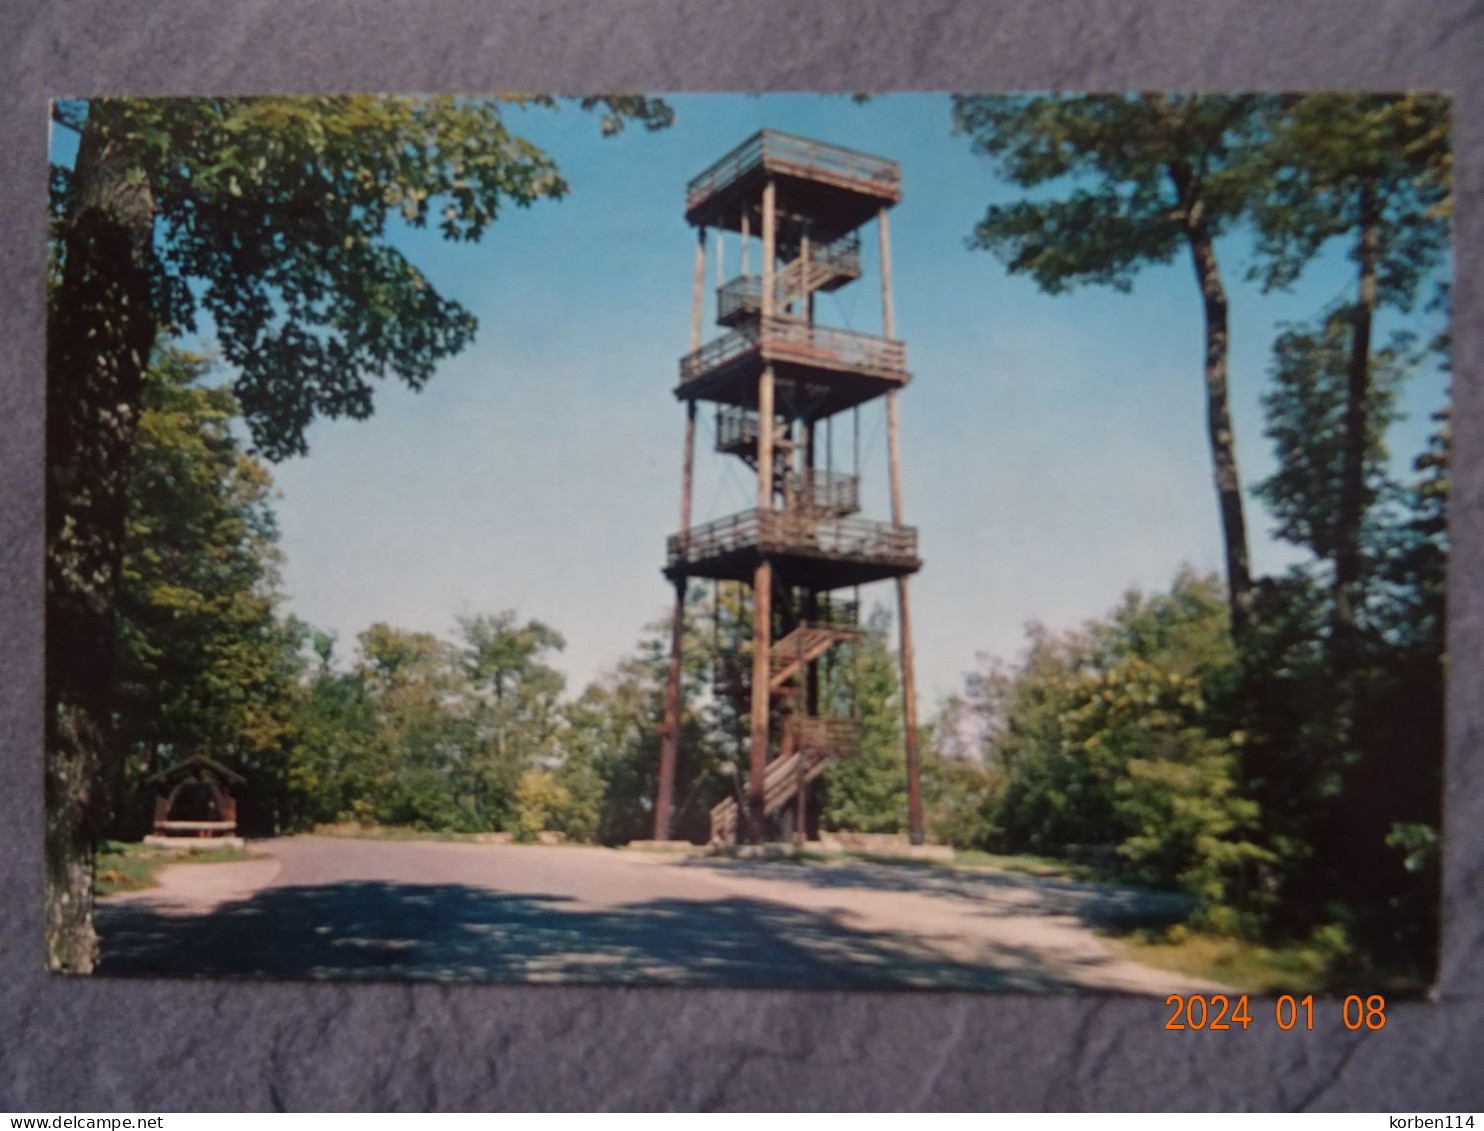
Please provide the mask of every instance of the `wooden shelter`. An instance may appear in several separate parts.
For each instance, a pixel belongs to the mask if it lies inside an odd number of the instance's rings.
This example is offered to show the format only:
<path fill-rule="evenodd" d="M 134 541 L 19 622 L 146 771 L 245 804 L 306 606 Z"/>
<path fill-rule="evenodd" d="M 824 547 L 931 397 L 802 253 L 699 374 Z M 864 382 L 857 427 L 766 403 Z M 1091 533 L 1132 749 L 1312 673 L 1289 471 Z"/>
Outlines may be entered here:
<path fill-rule="evenodd" d="M 246 779 L 203 754 L 198 754 L 164 770 L 147 780 L 154 787 L 153 834 L 160 837 L 223 837 L 235 835 L 237 825 L 236 800 L 231 790 L 246 784 Z"/>
<path fill-rule="evenodd" d="M 745 808 L 728 798 L 711 811 L 712 841 L 764 840 L 777 825 L 771 815 L 790 808 L 795 842 L 804 838 L 807 788 L 834 760 L 858 752 L 857 721 L 822 713 L 821 678 L 839 650 L 859 641 L 858 602 L 840 602 L 839 590 L 894 579 L 898 601 L 911 841 L 924 839 L 907 578 L 921 567 L 915 528 L 903 524 L 896 396 L 909 380 L 903 343 L 894 338 L 888 210 L 900 200 L 900 168 L 895 161 L 764 128 L 689 182 L 684 217 L 697 230 L 690 351 L 681 361 L 675 394 L 687 408 L 679 531 L 668 540 L 665 572 L 676 593 L 655 813 L 655 840 L 669 839 L 677 748 L 685 595 L 692 578 L 752 587 L 751 639 L 735 641 L 716 667 L 716 693 L 735 695 L 750 715 L 751 740 Z M 717 453 L 743 460 L 757 479 L 757 506 L 698 525 L 691 524 L 697 405 L 715 405 Z M 882 333 L 869 334 L 817 322 L 815 295 L 849 285 L 861 277 L 861 230 L 876 222 L 880 260 Z M 860 519 L 860 408 L 885 398 L 891 521 Z M 702 342 L 708 229 L 715 236 L 718 338 Z M 836 423 L 853 430 L 852 465 L 837 469 Z M 723 260 L 729 241 L 739 248 L 740 272 L 727 280 Z"/>

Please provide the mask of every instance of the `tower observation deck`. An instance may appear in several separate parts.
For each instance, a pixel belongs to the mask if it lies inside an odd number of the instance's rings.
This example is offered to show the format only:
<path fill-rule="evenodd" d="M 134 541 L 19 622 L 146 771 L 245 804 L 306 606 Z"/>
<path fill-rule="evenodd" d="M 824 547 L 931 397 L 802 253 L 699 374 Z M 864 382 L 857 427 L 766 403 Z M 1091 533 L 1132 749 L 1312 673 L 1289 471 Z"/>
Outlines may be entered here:
<path fill-rule="evenodd" d="M 681 359 L 674 393 L 687 409 L 679 530 L 667 539 L 665 573 L 677 590 L 655 818 L 655 839 L 669 838 L 675 771 L 685 595 L 692 578 L 751 587 L 751 637 L 718 661 L 717 693 L 733 694 L 749 709 L 751 740 L 745 807 L 725 800 L 711 811 L 712 840 L 766 839 L 790 828 L 797 844 L 806 837 L 808 786 L 834 760 L 855 753 L 857 721 L 825 710 L 820 682 L 835 653 L 859 645 L 858 602 L 842 602 L 836 592 L 887 579 L 896 581 L 909 789 L 908 828 L 914 844 L 923 839 L 907 578 L 921 568 L 916 530 L 902 521 L 896 395 L 910 382 L 904 344 L 894 338 L 888 210 L 900 200 L 900 168 L 894 161 L 764 128 L 717 161 L 686 186 L 685 218 L 697 231 L 690 351 Z M 744 461 L 757 479 L 755 507 L 692 524 L 692 492 L 697 410 L 704 403 L 715 413 L 717 453 Z M 882 333 L 869 334 L 817 322 L 815 296 L 856 283 L 862 276 L 861 234 L 874 220 L 880 257 Z M 891 521 L 860 518 L 860 407 L 885 398 Z M 716 244 L 715 339 L 702 341 L 708 230 Z M 836 427 L 853 435 L 851 466 L 837 468 Z M 722 265 L 728 241 L 739 247 L 740 270 L 728 279 Z"/>

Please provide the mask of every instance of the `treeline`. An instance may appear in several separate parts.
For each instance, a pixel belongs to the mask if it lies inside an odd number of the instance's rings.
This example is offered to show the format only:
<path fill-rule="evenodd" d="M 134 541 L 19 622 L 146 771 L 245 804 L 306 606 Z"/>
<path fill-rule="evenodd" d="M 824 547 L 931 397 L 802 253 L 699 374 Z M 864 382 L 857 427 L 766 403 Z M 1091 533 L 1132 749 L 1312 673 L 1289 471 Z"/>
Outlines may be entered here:
<path fill-rule="evenodd" d="M 1377 501 L 1368 510 L 1356 665 L 1337 681 L 1323 528 L 1331 499 L 1315 449 L 1344 412 L 1336 357 L 1282 341 L 1265 406 L 1278 469 L 1258 489 L 1307 558 L 1280 576 L 1258 579 L 1253 631 L 1235 638 L 1222 580 L 1182 570 L 1164 593 L 1131 593 L 1106 616 L 1064 633 L 1033 625 L 1023 657 L 973 674 L 924 730 L 924 779 L 930 835 L 955 847 L 1065 857 L 1121 879 L 1187 891 L 1199 901 L 1198 922 L 1227 933 L 1293 938 L 1322 932 L 1371 962 L 1425 968 L 1436 936 L 1448 451 L 1446 413 L 1408 482 L 1392 482 L 1383 434 L 1394 410 L 1378 401 L 1366 471 Z M 453 640 L 376 623 L 348 648 L 282 612 L 269 472 L 236 438 L 234 402 L 200 358 L 163 348 L 148 372 L 131 483 L 124 589 L 117 616 L 118 726 L 128 754 L 106 792 L 110 835 L 137 836 L 148 819 L 146 778 L 177 759 L 203 749 L 247 776 L 240 816 L 249 832 L 294 832 L 340 822 L 617 844 L 650 836 L 669 630 L 659 618 L 615 670 L 574 695 L 554 662 L 566 643 L 557 628 L 507 611 L 462 618 Z M 862 750 L 816 783 L 812 807 L 822 828 L 901 833 L 907 816 L 900 691 L 888 617 L 877 609 L 855 654 L 834 658 L 821 691 L 832 712 L 859 718 Z M 703 842 L 712 804 L 741 792 L 749 738 L 744 706 L 713 691 L 719 656 L 746 644 L 747 590 L 693 586 L 688 606 L 675 835 Z"/>
<path fill-rule="evenodd" d="M 163 347 L 147 372 L 130 488 L 128 538 L 115 634 L 120 682 L 115 715 L 125 754 L 105 792 L 107 834 L 128 839 L 148 830 L 150 776 L 189 754 L 204 751 L 245 775 L 239 820 L 250 833 L 292 832 L 343 822 L 465 833 L 502 832 L 524 841 L 552 832 L 574 840 L 616 845 L 651 835 L 669 629 L 660 617 L 613 670 L 577 693 L 554 664 L 566 641 L 555 627 L 506 611 L 462 617 L 453 640 L 380 623 L 367 628 L 348 647 L 283 612 L 270 474 L 237 436 L 233 395 L 213 382 L 206 359 Z M 718 654 L 737 646 L 751 614 L 746 591 L 696 588 L 689 605 L 674 833 L 697 842 L 707 839 L 710 806 L 741 791 L 749 729 L 733 698 L 713 693 Z M 884 613 L 876 615 L 850 663 L 835 662 L 824 683 L 834 710 L 860 717 L 863 755 L 840 767 L 815 792 L 825 826 L 894 832 L 906 817 L 899 692 Z"/>
<path fill-rule="evenodd" d="M 1200 297 L 1206 430 L 1225 553 L 1225 610 L 1214 583 L 1182 575 L 1168 594 L 1138 597 L 1078 634 L 1035 633 L 1023 664 L 974 679 L 954 711 L 980 728 L 973 751 L 985 759 L 980 804 L 955 819 L 969 840 L 1000 847 L 1091 854 L 1140 879 L 1177 884 L 1198 895 L 1210 926 L 1288 939 L 1321 932 L 1333 947 L 1361 959 L 1431 970 L 1436 946 L 1444 669 L 1443 646 L 1448 440 L 1446 411 L 1405 482 L 1394 481 L 1386 443 L 1403 380 L 1418 369 L 1450 366 L 1448 242 L 1453 201 L 1449 101 L 1440 95 L 1403 94 L 955 96 L 954 126 L 1024 198 L 989 207 L 970 240 L 1052 295 L 1086 284 L 1129 290 L 1141 268 L 1189 257 Z M 1246 278 L 1266 291 L 1291 289 L 1322 260 L 1349 265 L 1350 278 L 1336 298 L 1271 342 L 1271 378 L 1261 405 L 1277 471 L 1255 486 L 1241 479 L 1227 384 L 1231 329 L 1224 258 L 1240 243 Z M 1273 536 L 1301 550 L 1301 563 L 1277 576 L 1254 577 L 1248 546 L 1248 500 L 1264 502 Z M 1437 314 L 1429 334 L 1418 310 Z"/>
<path fill-rule="evenodd" d="M 1064 856 L 1131 880 L 1189 891 L 1206 927 L 1266 939 L 1322 938 L 1357 963 L 1429 970 L 1437 938 L 1449 429 L 1445 411 L 1404 476 L 1386 446 L 1405 379 L 1420 367 L 1448 368 L 1449 333 L 1419 333 L 1421 308 L 1446 328 L 1451 169 L 1446 100 L 1425 95 L 956 97 L 954 124 L 1026 198 L 989 208 L 972 239 L 1052 295 L 1083 283 L 1129 289 L 1139 269 L 1189 254 L 1200 290 L 1206 427 L 1225 556 L 1222 578 L 1177 574 L 1167 592 L 1131 594 L 1117 609 L 1071 633 L 1034 628 L 1023 658 L 976 674 L 926 729 L 924 776 L 932 832 L 957 846 Z M 561 633 L 509 611 L 467 618 L 451 641 L 378 624 L 351 643 L 332 641 L 281 613 L 268 472 L 236 439 L 233 397 L 205 378 L 203 361 L 166 348 L 147 373 L 132 460 L 122 590 L 117 606 L 115 718 L 127 758 L 107 760 L 106 822 L 118 834 L 139 829 L 141 782 L 165 762 L 206 747 L 248 776 L 243 821 L 266 832 L 346 820 L 618 843 L 650 835 L 667 639 L 657 627 L 606 677 L 577 694 L 555 668 Z M 860 718 L 864 749 L 820 780 L 813 806 L 823 826 L 899 832 L 906 817 L 899 690 L 884 616 L 875 617 L 856 657 L 828 673 L 826 701 Z M 1254 348 L 1272 349 L 1262 417 L 1275 471 L 1258 485 L 1240 479 L 1227 389 L 1228 299 L 1219 250 L 1249 239 L 1249 278 L 1265 289 L 1291 287 L 1324 255 L 1354 270 L 1337 301 Z M 716 655 L 749 621 L 745 592 L 691 593 L 674 831 L 700 841 L 710 805 L 741 790 L 747 735 L 734 703 L 711 693 Z M 1299 563 L 1271 577 L 1253 575 L 1247 514 L 1253 499 Z"/>

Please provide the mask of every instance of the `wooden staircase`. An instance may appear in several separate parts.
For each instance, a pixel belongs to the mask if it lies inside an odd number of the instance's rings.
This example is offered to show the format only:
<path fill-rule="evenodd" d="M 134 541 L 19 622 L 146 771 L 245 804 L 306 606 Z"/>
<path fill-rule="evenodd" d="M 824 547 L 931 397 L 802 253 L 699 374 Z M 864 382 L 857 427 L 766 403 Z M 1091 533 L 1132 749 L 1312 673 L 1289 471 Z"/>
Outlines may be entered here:
<path fill-rule="evenodd" d="M 772 644 L 769 655 L 770 667 L 769 691 L 775 694 L 785 689 L 786 685 L 810 663 L 823 655 L 838 643 L 855 638 L 856 630 L 807 623 L 803 623 Z"/>
<path fill-rule="evenodd" d="M 796 799 L 801 772 L 806 785 L 817 779 L 833 760 L 854 756 L 858 752 L 859 728 L 853 720 L 811 717 L 798 717 L 790 722 L 795 728 L 795 752 L 770 762 L 764 776 L 764 816 L 769 815 Z M 737 843 L 739 809 L 736 799 L 728 797 L 710 809 L 710 844 Z"/>
<path fill-rule="evenodd" d="M 780 299 L 784 306 L 805 299 L 809 294 L 822 289 L 838 279 L 840 272 L 831 264 L 814 260 L 793 259 L 781 272 L 779 278 Z"/>
<path fill-rule="evenodd" d="M 804 622 L 774 642 L 770 649 L 770 667 L 769 690 L 774 696 L 788 693 L 792 682 L 812 663 L 838 644 L 857 639 L 860 630 L 851 625 Z M 713 689 L 716 694 L 738 699 L 749 696 L 750 654 L 742 654 L 728 658 L 734 662 L 719 664 L 713 678 Z"/>

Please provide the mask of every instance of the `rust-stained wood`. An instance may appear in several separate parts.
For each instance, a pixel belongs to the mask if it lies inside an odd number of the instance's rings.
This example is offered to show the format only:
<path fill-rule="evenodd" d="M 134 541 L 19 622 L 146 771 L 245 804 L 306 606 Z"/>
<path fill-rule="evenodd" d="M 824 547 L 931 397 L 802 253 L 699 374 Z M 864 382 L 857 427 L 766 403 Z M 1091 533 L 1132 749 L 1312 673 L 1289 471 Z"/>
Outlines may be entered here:
<path fill-rule="evenodd" d="M 765 555 L 812 555 L 830 559 L 880 559 L 906 562 L 916 566 L 917 532 L 915 527 L 852 517 L 821 517 L 819 513 L 753 508 L 689 528 L 683 533 L 670 536 L 667 542 L 668 564 L 677 570 L 699 565 L 708 559 L 749 549 Z M 854 477 L 836 473 L 838 479 L 853 481 Z"/>
<path fill-rule="evenodd" d="M 918 723 L 910 608 L 906 577 L 897 577 L 896 582 L 899 612 L 900 656 L 902 675 L 905 759 L 908 779 L 909 837 L 912 844 L 923 844 L 925 837 L 925 828 L 920 776 L 920 761 L 918 745 Z"/>
<path fill-rule="evenodd" d="M 786 764 L 791 763 L 797 767 L 792 785 L 796 799 L 802 790 L 804 769 L 803 759 L 794 757 L 794 732 L 792 726 L 786 721 L 781 729 L 780 740 L 779 762 Z M 797 830 L 794 837 L 797 838 Z"/>
<path fill-rule="evenodd" d="M 750 837 L 761 840 L 765 813 L 764 781 L 769 755 L 769 698 L 768 681 L 772 624 L 772 598 L 773 578 L 771 561 L 763 554 L 754 571 L 754 612 L 752 689 L 750 706 L 751 732 L 749 783 Z M 773 516 L 773 488 L 774 423 L 773 373 L 770 367 L 765 367 L 761 376 L 758 394 L 760 428 L 757 436 L 758 516 Z M 772 281 L 769 267 L 773 249 L 772 194 L 764 190 L 764 260 L 765 296 L 769 295 Z"/>
<path fill-rule="evenodd" d="M 912 642 L 910 604 L 906 576 L 897 576 L 896 581 L 903 704 L 904 750 L 908 783 L 909 839 L 912 844 L 922 844 L 925 838 L 924 817 L 921 791 L 915 670 Z M 904 522 L 900 469 L 899 420 L 896 392 L 887 393 L 887 423 L 892 523 L 899 526 Z M 883 335 L 892 339 L 895 335 L 889 225 L 887 210 L 883 207 L 878 215 L 881 272 Z"/>
<path fill-rule="evenodd" d="M 748 792 L 750 813 L 749 836 L 753 841 L 760 841 L 763 833 L 763 822 L 767 812 L 765 788 L 769 749 L 769 679 L 773 582 L 771 562 L 765 558 L 757 566 L 754 576 L 754 625 L 750 712 L 751 722 L 751 737 Z"/>
<path fill-rule="evenodd" d="M 744 329 L 736 329 L 692 350 L 680 362 L 681 385 L 704 378 L 748 354 L 759 350 L 764 361 L 782 362 L 902 380 L 906 378 L 905 345 L 888 338 L 838 327 L 822 326 L 783 314 L 767 313 Z M 720 300 L 732 308 L 749 302 L 748 284 L 740 283 L 734 293 L 725 290 Z M 760 307 L 766 304 L 767 281 L 758 286 L 756 301 Z"/>
<path fill-rule="evenodd" d="M 882 333 L 886 339 L 895 339 L 894 314 L 892 296 L 892 276 L 888 212 L 887 208 L 881 208 L 878 214 L 881 286 L 882 296 Z"/>
<path fill-rule="evenodd" d="M 760 311 L 765 321 L 776 312 L 776 265 L 777 257 L 776 204 L 776 184 L 771 177 L 765 181 L 762 196 L 762 289 Z"/>
<path fill-rule="evenodd" d="M 654 840 L 661 841 L 669 839 L 675 768 L 677 762 L 679 702 L 681 687 L 681 657 L 683 642 L 684 608 L 687 577 L 683 570 L 675 577 L 676 601 L 673 617 L 671 649 L 668 669 L 664 713 L 661 726 L 661 751 L 655 810 Z M 680 522 L 680 530 L 689 530 L 692 514 L 693 474 L 696 422 L 696 402 L 689 402 L 684 443 Z"/>
<path fill-rule="evenodd" d="M 680 516 L 680 530 L 688 530 L 691 524 L 694 470 L 694 459 L 697 409 L 695 401 L 687 404 L 687 418 L 683 449 L 682 490 Z"/>
<path fill-rule="evenodd" d="M 689 223 L 736 228 L 756 209 L 756 188 L 760 179 L 770 177 L 787 181 L 791 216 L 806 217 L 834 232 L 847 231 L 871 219 L 880 204 L 895 204 L 900 198 L 900 166 L 894 161 L 774 130 L 759 131 L 689 182 L 686 191 L 686 218 Z"/>
<path fill-rule="evenodd" d="M 693 283 L 693 310 L 691 326 L 691 350 L 696 351 L 701 347 L 704 294 L 704 279 L 706 254 L 705 241 L 705 227 L 698 228 Z"/>
<path fill-rule="evenodd" d="M 720 803 L 711 811 L 713 839 L 764 837 L 766 816 L 792 805 L 796 844 L 807 840 L 808 786 L 833 759 L 856 752 L 860 721 L 821 717 L 821 661 L 836 648 L 859 637 L 858 624 L 840 619 L 824 594 L 878 580 L 897 580 L 911 835 L 920 843 L 923 829 L 910 611 L 905 578 L 919 568 L 916 530 L 903 524 L 897 393 L 908 381 L 904 346 L 895 337 L 888 208 L 901 197 L 896 162 L 765 129 L 715 163 L 688 186 L 687 221 L 716 231 L 716 323 L 728 331 L 703 345 L 697 297 L 690 353 L 682 360 L 677 396 L 693 407 L 701 399 L 718 404 L 717 451 L 743 459 L 758 476 L 754 508 L 692 528 L 689 511 L 691 436 L 688 431 L 682 531 L 668 540 L 666 574 L 679 586 L 692 576 L 752 584 L 754 595 L 751 673 L 738 640 L 712 673 L 716 691 L 748 703 L 751 740 L 746 794 Z M 878 220 L 882 311 L 881 333 L 867 334 L 815 324 L 815 291 L 836 289 L 860 278 L 860 227 Z M 892 522 L 860 520 L 858 406 L 886 396 Z M 857 464 L 850 475 L 833 473 L 832 417 L 853 408 L 857 414 Z M 678 659 L 683 592 L 679 587 L 672 664 L 676 689 L 664 723 L 671 762 L 678 723 Z M 740 276 L 726 279 L 723 229 L 740 233 Z M 755 276 L 748 268 L 752 238 L 759 238 L 762 265 Z M 704 274 L 704 249 L 697 252 L 696 294 Z M 816 452 L 824 420 L 824 452 Z"/>
<path fill-rule="evenodd" d="M 800 237 L 797 276 L 795 287 L 799 296 L 793 309 L 794 313 L 803 317 L 806 322 L 813 323 L 813 305 L 810 274 L 810 241 L 806 230 Z"/>
<path fill-rule="evenodd" d="M 675 584 L 675 606 L 672 623 L 672 635 L 663 719 L 661 725 L 661 745 L 653 837 L 657 841 L 669 840 L 673 802 L 674 780 L 677 757 L 679 725 L 679 705 L 686 582 L 682 579 Z"/>
<path fill-rule="evenodd" d="M 858 729 L 848 720 L 822 720 L 830 725 L 828 729 L 841 740 L 839 744 L 827 747 L 797 744 L 796 752 L 787 758 L 780 757 L 769 763 L 764 776 L 764 815 L 771 814 L 795 799 L 797 766 L 803 765 L 806 783 L 812 783 L 837 759 L 853 756 L 858 746 Z M 731 797 L 716 804 L 710 811 L 712 843 L 732 843 L 737 836 L 737 805 Z"/>

